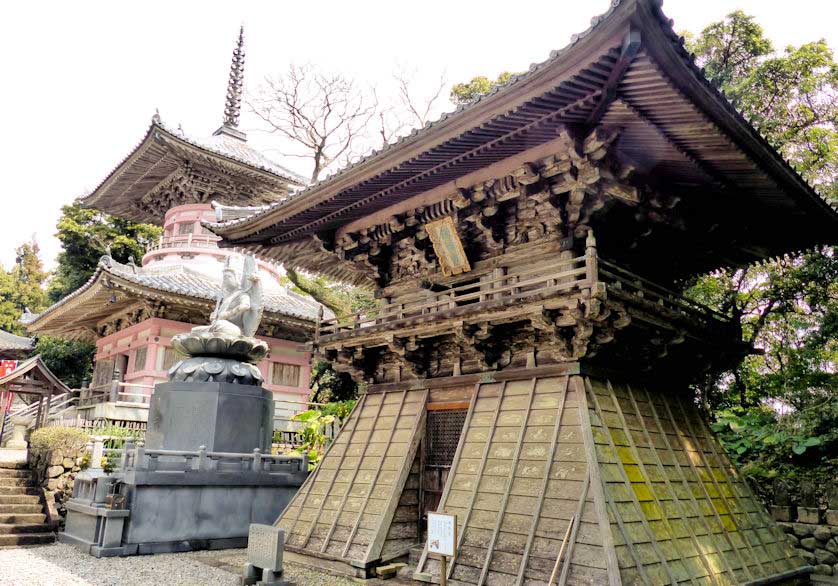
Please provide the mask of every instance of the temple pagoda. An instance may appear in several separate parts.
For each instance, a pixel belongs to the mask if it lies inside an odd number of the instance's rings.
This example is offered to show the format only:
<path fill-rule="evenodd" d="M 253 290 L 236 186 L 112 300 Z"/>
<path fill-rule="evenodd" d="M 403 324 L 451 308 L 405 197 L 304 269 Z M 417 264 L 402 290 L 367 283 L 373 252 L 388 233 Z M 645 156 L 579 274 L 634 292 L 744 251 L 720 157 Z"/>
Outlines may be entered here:
<path fill-rule="evenodd" d="M 458 553 L 447 569 L 450 584 L 503 585 L 590 584 L 764 584 L 802 577 L 813 569 L 799 559 L 709 430 L 688 387 L 706 372 L 730 367 L 747 354 L 738 323 L 677 293 L 685 279 L 722 267 L 736 267 L 838 240 L 838 215 L 705 78 L 655 0 L 618 0 L 567 46 L 490 93 L 330 177 L 252 215 L 210 226 L 226 246 L 246 247 L 281 263 L 375 289 L 379 306 L 345 319 L 325 319 L 316 334 L 313 348 L 369 387 L 324 458 L 276 523 L 286 531 L 286 549 L 313 560 L 334 560 L 366 576 L 392 559 L 410 559 L 413 580 L 439 583 L 440 563 L 423 549 L 425 514 L 436 510 L 458 515 Z"/>
<path fill-rule="evenodd" d="M 166 126 L 157 114 L 141 142 L 82 203 L 87 206 L 135 221 L 163 226 L 162 238 L 150 247 L 142 259 L 122 264 L 105 254 L 87 283 L 38 315 L 27 314 L 23 320 L 30 332 L 95 342 L 97 348 L 92 388 L 106 388 L 114 377 L 123 382 L 121 402 L 138 402 L 137 396 L 149 396 L 154 383 L 166 380 L 166 372 L 178 359 L 170 343 L 173 336 L 207 321 L 218 300 L 224 263 L 241 263 L 241 257 L 217 246 L 218 237 L 203 229 L 201 222 L 241 216 L 241 207 L 250 209 L 286 199 L 290 192 L 303 186 L 306 181 L 249 146 L 246 135 L 239 127 L 245 57 L 243 31 L 234 50 L 222 126 L 208 138 L 195 138 Z M 299 344 L 313 337 L 319 304 L 280 285 L 281 269 L 274 263 L 256 260 L 264 289 L 264 315 L 259 333 L 270 345 L 270 355 L 260 364 L 266 388 L 274 392 L 278 400 L 307 401 L 310 373 L 310 356 Z M 291 411 L 298 403 L 287 403 Z"/>

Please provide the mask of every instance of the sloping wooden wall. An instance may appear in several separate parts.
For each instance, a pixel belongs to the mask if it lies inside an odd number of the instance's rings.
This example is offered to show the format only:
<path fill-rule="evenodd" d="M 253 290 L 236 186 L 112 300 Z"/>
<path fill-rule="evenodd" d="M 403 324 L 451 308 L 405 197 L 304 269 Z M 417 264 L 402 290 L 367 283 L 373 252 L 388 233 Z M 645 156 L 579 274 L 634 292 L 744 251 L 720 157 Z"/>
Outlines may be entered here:
<path fill-rule="evenodd" d="M 601 472 L 621 576 L 625 583 L 665 583 L 740 584 L 778 574 L 803 566 L 802 560 L 793 556 L 792 548 L 727 458 L 688 397 L 587 378 L 575 382 L 586 391 L 598 466 Z"/>
<path fill-rule="evenodd" d="M 457 515 L 460 528 L 459 554 L 450 566 L 451 584 L 546 585 L 571 519 L 567 551 L 555 584 L 738 584 L 775 575 L 804 566 L 733 467 L 727 461 L 691 401 L 685 396 L 636 388 L 580 376 L 554 377 L 478 384 L 470 407 L 459 446 L 439 509 Z M 414 577 L 427 581 L 438 581 L 439 562 L 423 554 Z"/>
<path fill-rule="evenodd" d="M 570 520 L 575 516 L 579 521 L 573 529 L 575 546 L 570 553 L 572 562 L 565 572 L 569 577 L 596 580 L 606 576 L 599 517 L 594 510 L 593 491 L 589 490 L 589 473 L 580 414 L 585 396 L 572 386 L 570 377 L 558 376 L 478 385 L 465 424 L 461 441 L 439 509 L 459 516 L 459 554 L 451 568 L 451 583 L 478 584 L 523 584 L 547 582 Z M 439 563 L 424 554 L 417 568 L 418 573 L 439 577 Z"/>
<path fill-rule="evenodd" d="M 416 456 L 424 425 L 427 390 L 408 390 L 388 393 L 364 394 L 316 469 L 309 477 L 277 521 L 277 525 L 285 530 L 288 550 L 320 557 L 343 560 L 361 567 L 379 558 Z"/>

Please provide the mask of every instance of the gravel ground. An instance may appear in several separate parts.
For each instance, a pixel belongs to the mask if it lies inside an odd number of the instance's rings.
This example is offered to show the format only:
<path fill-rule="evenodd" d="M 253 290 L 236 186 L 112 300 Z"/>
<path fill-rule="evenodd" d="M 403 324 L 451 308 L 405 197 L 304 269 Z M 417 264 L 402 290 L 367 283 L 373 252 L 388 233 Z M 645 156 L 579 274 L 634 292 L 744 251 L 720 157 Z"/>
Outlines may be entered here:
<path fill-rule="evenodd" d="M 180 585 L 201 586 L 238 586 L 241 568 L 246 558 L 245 550 L 225 550 L 98 559 L 68 545 L 56 543 L 46 546 L 12 549 L 0 549 L 0 586 L 176 586 Z M 301 565 L 285 562 L 285 578 L 295 584 L 309 586 L 355 586 L 359 584 L 383 584 L 377 580 L 364 581 L 336 576 L 310 569 Z"/>
<path fill-rule="evenodd" d="M 238 584 L 238 577 L 224 570 L 208 566 L 188 554 L 171 554 L 98 559 L 70 546 L 62 544 L 54 544 L 49 546 L 0 550 L 0 585 L 7 586 L 29 585 L 48 586 L 92 586 L 205 585 L 232 586 Z"/>

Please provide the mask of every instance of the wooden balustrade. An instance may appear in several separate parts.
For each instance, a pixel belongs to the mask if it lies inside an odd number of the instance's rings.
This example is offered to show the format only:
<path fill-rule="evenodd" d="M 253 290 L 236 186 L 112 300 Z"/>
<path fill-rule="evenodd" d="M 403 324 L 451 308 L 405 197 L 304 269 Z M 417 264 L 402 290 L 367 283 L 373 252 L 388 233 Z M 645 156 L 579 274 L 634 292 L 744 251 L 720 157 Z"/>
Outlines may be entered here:
<path fill-rule="evenodd" d="M 590 287 L 586 255 L 569 259 L 560 259 L 548 265 L 541 265 L 513 273 L 496 272 L 477 280 L 473 278 L 468 281 L 437 292 L 427 290 L 400 297 L 375 309 L 358 312 L 349 316 L 320 321 L 316 338 L 383 324 L 397 325 L 399 321 L 418 316 L 437 313 L 447 310 L 474 304 L 476 309 L 484 302 L 506 300 L 512 303 L 537 294 L 542 295 Z"/>
<path fill-rule="evenodd" d="M 320 317 L 316 323 L 315 345 L 334 336 L 355 332 L 360 335 L 370 328 L 386 324 L 392 328 L 397 328 L 408 320 L 424 315 L 441 313 L 453 309 L 471 305 L 475 312 L 480 311 L 488 302 L 512 305 L 537 296 L 544 298 L 555 295 L 570 295 L 582 290 L 593 290 L 598 282 L 614 288 L 626 298 L 648 306 L 656 305 L 672 312 L 698 319 L 708 325 L 714 322 L 730 323 L 728 317 L 602 259 L 597 255 L 596 240 L 589 234 L 584 255 L 567 259 L 560 259 L 548 264 L 541 263 L 533 267 L 509 274 L 502 267 L 479 277 L 464 275 L 458 283 L 440 291 L 423 290 L 398 297 L 371 310 L 365 310 L 349 315 L 325 320 Z"/>

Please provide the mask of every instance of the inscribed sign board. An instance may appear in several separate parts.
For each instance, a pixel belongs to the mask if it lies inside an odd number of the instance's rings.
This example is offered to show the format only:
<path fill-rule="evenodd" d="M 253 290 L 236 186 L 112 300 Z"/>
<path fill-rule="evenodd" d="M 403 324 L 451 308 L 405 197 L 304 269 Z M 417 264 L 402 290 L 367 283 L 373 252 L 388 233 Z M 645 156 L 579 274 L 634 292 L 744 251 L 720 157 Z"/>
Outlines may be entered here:
<path fill-rule="evenodd" d="M 429 512 L 428 516 L 427 533 L 428 539 L 427 543 L 428 547 L 428 552 L 452 557 L 456 556 L 457 529 L 457 522 L 456 515 L 450 515 L 442 513 Z"/>

